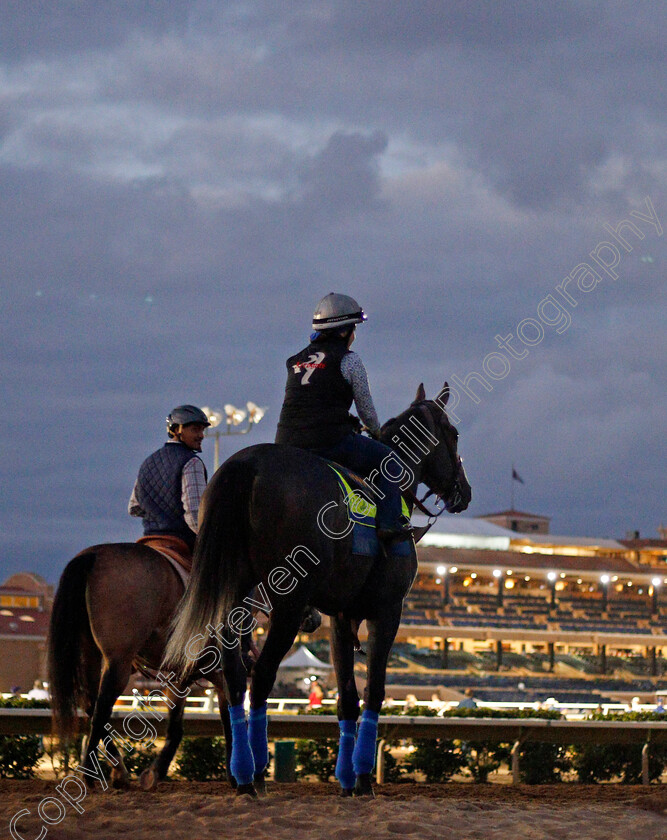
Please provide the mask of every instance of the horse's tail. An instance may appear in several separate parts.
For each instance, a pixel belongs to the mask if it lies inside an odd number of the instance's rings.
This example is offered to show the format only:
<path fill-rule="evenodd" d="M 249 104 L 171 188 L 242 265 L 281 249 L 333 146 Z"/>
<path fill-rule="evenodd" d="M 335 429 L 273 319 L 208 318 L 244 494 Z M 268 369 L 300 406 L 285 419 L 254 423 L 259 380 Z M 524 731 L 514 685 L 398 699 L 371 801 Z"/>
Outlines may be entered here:
<path fill-rule="evenodd" d="M 231 460 L 223 465 L 207 488 L 203 502 L 205 511 L 196 543 L 193 560 L 193 572 L 184 597 L 174 620 L 173 631 L 165 652 L 164 661 L 169 668 L 175 668 L 178 674 L 185 674 L 192 670 L 197 654 L 205 645 L 210 632 L 206 629 L 210 624 L 214 629 L 227 622 L 227 616 L 234 605 L 238 603 L 249 580 L 249 570 L 247 566 L 250 525 L 250 508 L 253 483 L 257 473 L 256 465 L 249 459 Z"/>
<path fill-rule="evenodd" d="M 90 692 L 93 687 L 88 685 L 89 679 L 85 651 L 90 649 L 88 642 L 92 637 L 86 601 L 86 588 L 89 574 L 96 559 L 95 552 L 85 552 L 73 558 L 62 573 L 51 612 L 47 654 L 49 683 L 54 727 L 60 737 L 66 737 L 74 731 L 78 707 L 90 701 Z"/>

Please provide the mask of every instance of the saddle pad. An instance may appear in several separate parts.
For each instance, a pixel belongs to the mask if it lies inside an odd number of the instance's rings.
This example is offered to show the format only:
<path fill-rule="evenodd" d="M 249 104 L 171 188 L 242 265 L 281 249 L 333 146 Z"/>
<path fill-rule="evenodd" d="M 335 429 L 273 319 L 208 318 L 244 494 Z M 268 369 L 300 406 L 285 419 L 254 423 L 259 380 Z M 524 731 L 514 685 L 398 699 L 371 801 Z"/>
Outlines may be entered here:
<path fill-rule="evenodd" d="M 144 544 L 158 552 L 167 560 L 177 573 L 182 581 L 185 587 L 187 587 L 192 567 L 192 558 L 188 547 L 182 539 L 172 536 L 149 535 L 138 539 L 137 543 Z"/>
<path fill-rule="evenodd" d="M 367 482 L 350 470 L 339 465 L 329 462 L 329 466 L 336 475 L 340 489 L 347 501 L 348 516 L 353 525 L 352 539 L 353 537 L 352 553 L 376 558 L 380 553 L 380 547 L 376 532 L 376 518 L 377 506 L 371 502 L 372 492 Z M 400 557 L 410 557 L 414 549 L 411 540 L 405 540 L 391 545 L 391 554 Z M 402 512 L 409 520 L 409 508 L 402 497 Z"/>

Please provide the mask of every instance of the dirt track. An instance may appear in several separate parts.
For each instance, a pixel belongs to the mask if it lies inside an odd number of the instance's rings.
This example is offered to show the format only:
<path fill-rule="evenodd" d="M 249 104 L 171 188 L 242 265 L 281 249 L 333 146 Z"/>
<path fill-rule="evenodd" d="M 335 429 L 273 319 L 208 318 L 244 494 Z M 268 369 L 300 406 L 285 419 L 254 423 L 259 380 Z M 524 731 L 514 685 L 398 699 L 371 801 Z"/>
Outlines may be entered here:
<path fill-rule="evenodd" d="M 419 838 L 451 838 L 455 840 L 623 840 L 667 840 L 667 790 L 660 785 L 648 790 L 636 786 L 563 784 L 550 786 L 526 786 L 457 784 L 437 785 L 394 784 L 378 787 L 376 801 L 340 799 L 336 784 L 269 784 L 269 797 L 258 801 L 233 795 L 223 783 L 165 782 L 156 793 L 143 793 L 136 784 L 128 790 L 91 793 L 81 802 L 82 814 L 69 807 L 57 825 L 58 804 L 44 799 L 56 796 L 55 782 L 39 780 L 23 782 L 0 780 L 0 796 L 5 828 L 2 836 L 10 836 L 9 823 L 12 816 L 23 809 L 30 811 L 17 821 L 15 839 L 34 840 L 46 822 L 48 840 L 110 840 L 130 837 L 134 840 L 197 840 L 214 836 L 223 840 L 269 836 L 283 840 L 310 840 L 314 837 L 325 837 L 329 840 L 383 840 L 403 834 Z"/>

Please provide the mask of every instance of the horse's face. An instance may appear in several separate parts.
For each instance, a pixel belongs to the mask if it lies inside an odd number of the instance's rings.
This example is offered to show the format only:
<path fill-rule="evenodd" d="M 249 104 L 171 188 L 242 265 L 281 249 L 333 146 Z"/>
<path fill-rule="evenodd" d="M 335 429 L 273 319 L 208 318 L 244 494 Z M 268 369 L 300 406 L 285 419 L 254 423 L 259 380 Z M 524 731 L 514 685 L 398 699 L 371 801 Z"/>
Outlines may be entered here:
<path fill-rule="evenodd" d="M 419 386 L 416 397 L 409 411 L 414 417 L 428 429 L 430 434 L 429 451 L 424 455 L 421 463 L 420 480 L 427 485 L 432 492 L 442 499 L 448 512 L 457 513 L 465 511 L 471 500 L 471 487 L 468 481 L 462 461 L 458 453 L 458 432 L 455 426 L 450 422 L 444 407 L 450 394 L 446 383 L 436 400 L 426 400 L 423 384 Z"/>
<path fill-rule="evenodd" d="M 434 420 L 436 429 L 435 434 L 439 441 L 425 461 L 422 480 L 436 495 L 443 499 L 447 512 L 458 513 L 466 510 L 471 500 L 472 494 L 462 461 L 458 453 L 458 431 L 450 421 L 445 411 L 437 401 L 428 401 L 426 405 Z"/>

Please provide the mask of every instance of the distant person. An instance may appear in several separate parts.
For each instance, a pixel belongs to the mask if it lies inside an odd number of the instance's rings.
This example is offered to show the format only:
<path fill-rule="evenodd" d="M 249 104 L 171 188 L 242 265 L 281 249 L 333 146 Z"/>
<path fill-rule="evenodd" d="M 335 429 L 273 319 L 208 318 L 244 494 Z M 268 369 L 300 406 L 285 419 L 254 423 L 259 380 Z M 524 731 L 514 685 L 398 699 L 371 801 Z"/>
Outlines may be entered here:
<path fill-rule="evenodd" d="M 308 709 L 316 709 L 321 707 L 324 694 L 322 687 L 317 680 L 313 680 L 310 687 L 310 691 L 308 701 Z"/>
<path fill-rule="evenodd" d="M 28 692 L 27 697 L 28 699 L 37 700 L 50 700 L 49 692 L 45 688 L 43 682 L 38 679 L 34 681 L 33 688 Z"/>
<path fill-rule="evenodd" d="M 464 697 L 459 703 L 457 708 L 462 709 L 475 709 L 478 707 L 477 703 L 474 698 L 472 689 L 469 688 L 464 691 Z"/>
<path fill-rule="evenodd" d="M 207 473 L 202 460 L 199 456 L 205 429 L 211 425 L 206 415 L 198 406 L 182 405 L 173 409 L 167 418 L 167 432 L 169 439 L 162 447 L 145 459 L 140 468 L 128 507 L 129 514 L 143 519 L 144 535 L 172 537 L 182 542 L 182 549 L 186 556 L 192 552 L 198 530 L 198 516 L 201 497 L 207 482 Z"/>
<path fill-rule="evenodd" d="M 658 697 L 655 712 L 659 714 L 665 714 L 664 698 L 662 697 Z"/>

